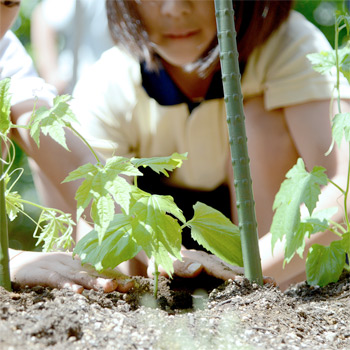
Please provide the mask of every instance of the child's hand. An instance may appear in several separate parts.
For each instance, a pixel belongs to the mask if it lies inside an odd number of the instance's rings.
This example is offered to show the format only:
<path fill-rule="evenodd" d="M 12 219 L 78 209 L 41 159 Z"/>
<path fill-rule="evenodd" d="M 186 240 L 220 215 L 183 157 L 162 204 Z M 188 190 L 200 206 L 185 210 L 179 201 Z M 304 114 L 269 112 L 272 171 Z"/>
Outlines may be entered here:
<path fill-rule="evenodd" d="M 203 271 L 207 274 L 214 277 L 225 280 L 231 279 L 234 280 L 244 278 L 244 269 L 245 268 L 231 265 L 223 261 L 214 255 L 209 254 L 203 251 L 191 250 L 182 250 L 181 253 L 184 261 L 175 260 L 173 265 L 174 267 L 174 274 L 180 277 L 187 278 L 192 278 L 198 276 Z M 270 277 L 264 277 L 263 279 L 264 283 L 269 283 L 275 285 L 277 284 L 274 279 Z M 149 264 L 148 274 L 151 275 L 153 271 L 150 269 L 155 265 Z M 161 271 L 162 275 L 166 276 L 165 272 Z"/>
<path fill-rule="evenodd" d="M 109 271 L 107 273 L 99 274 L 93 269 L 87 265 L 82 266 L 78 258 L 73 259 L 71 253 L 58 252 L 52 253 L 47 253 L 23 251 L 11 258 L 10 265 L 11 281 L 15 282 L 23 286 L 27 285 L 30 286 L 40 285 L 55 288 L 68 288 L 80 294 L 85 288 L 98 290 L 102 288 L 104 292 L 111 292 L 116 290 L 120 292 L 126 292 L 133 287 L 133 283 L 130 278 L 115 270 Z"/>
<path fill-rule="evenodd" d="M 182 250 L 181 253 L 183 260 L 182 262 L 178 260 L 174 262 L 174 268 L 175 274 L 181 277 L 195 277 L 203 271 L 207 274 L 223 280 L 234 279 L 238 276 L 244 275 L 244 269 L 241 267 L 230 265 L 224 262 L 220 259 L 214 255 L 209 254 L 203 251 L 189 250 Z"/>

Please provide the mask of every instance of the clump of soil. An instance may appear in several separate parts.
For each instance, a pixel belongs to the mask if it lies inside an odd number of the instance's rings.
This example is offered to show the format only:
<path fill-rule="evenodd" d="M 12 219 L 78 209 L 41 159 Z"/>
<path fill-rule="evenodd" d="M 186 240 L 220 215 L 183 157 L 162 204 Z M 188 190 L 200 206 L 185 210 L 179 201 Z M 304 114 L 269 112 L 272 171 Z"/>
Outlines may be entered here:
<path fill-rule="evenodd" d="M 153 295 L 153 281 L 145 278 L 137 278 L 135 288 L 125 295 L 117 292 L 105 293 L 94 291 L 84 291 L 82 295 L 68 291 L 40 287 L 19 289 L 15 285 L 12 293 L 0 288 L 0 350 L 34 349 L 62 349 L 66 350 L 115 349 L 192 349 L 270 349 L 350 349 L 350 273 L 344 273 L 339 281 L 323 288 L 312 287 L 304 283 L 293 286 L 283 293 L 277 288 L 271 285 L 258 286 L 250 283 L 245 279 L 224 282 L 203 275 L 196 279 L 175 279 L 171 281 L 161 278 L 157 300 Z"/>

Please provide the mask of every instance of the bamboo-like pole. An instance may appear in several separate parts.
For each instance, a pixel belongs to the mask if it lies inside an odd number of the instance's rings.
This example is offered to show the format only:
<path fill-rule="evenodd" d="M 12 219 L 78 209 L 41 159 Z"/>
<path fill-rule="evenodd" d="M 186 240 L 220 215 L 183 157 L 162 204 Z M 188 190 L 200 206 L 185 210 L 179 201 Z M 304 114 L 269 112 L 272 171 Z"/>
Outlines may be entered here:
<path fill-rule="evenodd" d="M 9 262 L 8 245 L 9 247 L 8 238 L 8 226 L 6 210 L 5 201 L 5 178 L 1 178 L 3 171 L 3 164 L 0 160 L 0 286 L 1 286 L 10 291 L 11 289 L 10 273 L 9 266 Z M 2 147 L 1 143 L 2 141 L 0 138 L 0 158 L 2 155 Z"/>
<path fill-rule="evenodd" d="M 255 209 L 250 172 L 245 125 L 245 117 L 243 109 L 243 98 L 241 90 L 239 65 L 234 20 L 234 14 L 232 0 L 215 0 L 215 12 L 217 24 L 217 32 L 220 50 L 220 58 L 227 117 L 232 163 L 234 174 L 234 184 L 236 195 L 236 203 L 238 214 L 239 226 L 241 234 L 242 250 L 245 273 L 245 275 L 251 282 L 255 282 L 262 285 L 263 281 L 259 249 Z"/>

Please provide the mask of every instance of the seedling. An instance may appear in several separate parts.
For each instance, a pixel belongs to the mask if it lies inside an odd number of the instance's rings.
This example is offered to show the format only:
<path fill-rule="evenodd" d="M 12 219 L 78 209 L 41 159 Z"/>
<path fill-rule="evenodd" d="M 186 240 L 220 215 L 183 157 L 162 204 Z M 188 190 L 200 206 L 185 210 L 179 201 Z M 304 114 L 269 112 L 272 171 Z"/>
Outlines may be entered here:
<path fill-rule="evenodd" d="M 231 221 L 218 211 L 198 201 L 194 206 L 194 215 L 192 219 L 187 221 L 171 196 L 153 195 L 142 190 L 137 187 L 137 177 L 143 175 L 137 168 L 142 167 L 149 167 L 154 171 L 168 176 L 168 172 L 180 166 L 187 155 L 174 153 L 171 157 L 145 158 L 134 158 L 114 157 L 108 160 L 104 166 L 87 164 L 70 173 L 65 181 L 71 181 L 84 178 L 83 182 L 79 188 L 76 195 L 79 216 L 91 201 L 91 215 L 94 221 L 94 230 L 81 239 L 73 251 L 80 256 L 83 263 L 88 263 L 92 265 L 99 271 L 115 267 L 124 261 L 134 258 L 143 249 L 148 257 L 154 259 L 155 269 L 155 296 L 157 295 L 159 268 L 160 264 L 168 275 L 172 276 L 174 259 L 182 260 L 180 253 L 181 247 L 181 232 L 184 227 L 190 227 L 193 239 L 211 252 L 230 264 L 243 266 L 239 229 Z M 121 175 L 135 176 L 134 184 L 129 184 Z M 121 213 L 115 214 L 114 201 L 121 207 Z"/>
<path fill-rule="evenodd" d="M 83 178 L 84 180 L 78 189 L 75 197 L 77 201 L 77 217 L 80 218 L 86 208 L 91 204 L 90 215 L 93 221 L 94 229 L 79 242 L 73 252 L 81 257 L 82 262 L 91 264 L 99 271 L 115 267 L 124 261 L 134 258 L 142 248 L 148 257 L 154 259 L 155 269 L 155 296 L 158 288 L 159 264 L 170 277 L 173 272 L 173 259 L 181 259 L 181 231 L 186 226 L 191 228 L 192 237 L 204 247 L 228 263 L 243 266 L 239 229 L 220 212 L 200 202 L 195 203 L 193 219 L 187 221 L 171 196 L 152 195 L 137 188 L 137 177 L 142 175 L 138 168 L 149 167 L 156 172 L 168 176 L 168 172 L 180 167 L 187 155 L 175 153 L 169 157 L 131 159 L 115 156 L 103 163 L 88 143 L 71 124 L 77 122 L 68 104 L 71 97 L 66 95 L 54 98 L 54 105 L 50 110 L 44 107 L 34 110 L 28 126 L 14 126 L 9 119 L 9 108 L 1 116 L 1 135 L 6 144 L 13 145 L 7 136 L 11 127 L 24 127 L 30 129 L 31 136 L 40 147 L 40 133 L 50 136 L 67 150 L 64 127 L 70 128 L 86 145 L 96 158 L 96 164 L 88 163 L 71 172 L 64 181 L 72 181 Z M 73 222 L 70 216 L 55 209 L 47 209 L 34 204 L 43 210 L 35 233 L 39 239 L 38 243 L 44 242 L 43 250 L 48 251 L 58 247 L 69 248 L 72 243 L 71 235 Z M 11 192 L 12 187 L 6 191 L 6 207 L 9 218 L 14 219 L 19 211 L 24 213 L 22 204 L 26 203 L 17 193 Z M 8 90 L 10 79 L 1 82 L 2 105 L 9 106 Z M 134 184 L 129 184 L 123 176 L 130 176 L 135 178 Z M 121 212 L 115 215 L 115 203 L 121 208 Z M 11 175 L 6 170 L 2 175 L 2 180 Z M 2 243 L 5 258 L 8 246 Z M 40 224 L 44 221 L 48 222 L 44 227 Z M 40 227 L 41 233 L 37 234 Z"/>
<path fill-rule="evenodd" d="M 323 167 L 314 167 L 311 172 L 306 171 L 303 159 L 298 159 L 297 163 L 287 174 L 275 199 L 273 208 L 275 212 L 271 228 L 272 238 L 272 250 L 278 240 L 285 239 L 285 253 L 284 264 L 290 262 L 296 252 L 302 258 L 305 246 L 305 238 L 319 232 L 330 231 L 336 236 L 334 241 L 328 247 L 317 244 L 312 245 L 307 253 L 306 268 L 307 282 L 311 285 L 324 286 L 332 282 L 337 282 L 344 269 L 350 270 L 349 262 L 345 257 L 350 255 L 350 224 L 348 214 L 348 204 L 350 172 L 350 164 L 349 162 L 346 189 L 342 188 L 328 178 Z M 338 113 L 333 117 L 331 114 L 333 142 L 327 154 L 329 154 L 334 146 L 340 145 L 344 137 L 350 148 L 350 113 L 342 113 L 340 101 L 340 73 L 342 73 L 350 84 L 350 47 L 349 43 L 342 49 L 338 48 L 339 34 L 341 30 L 346 29 L 349 36 L 350 22 L 350 16 L 344 11 L 337 13 L 335 25 L 335 49 L 331 52 L 324 52 L 307 55 L 313 65 L 314 69 L 322 74 L 332 74 L 336 71 L 336 85 Z M 341 225 L 330 220 L 338 208 L 330 208 L 318 212 L 314 212 L 322 187 L 328 183 L 334 185 L 343 197 L 345 222 Z M 304 202 L 310 215 L 301 219 L 300 206 Z M 335 101 L 331 100 L 332 107 Z"/>
<path fill-rule="evenodd" d="M 44 207 L 21 198 L 19 193 L 13 191 L 13 187 L 20 177 L 23 170 L 17 169 L 11 171 L 11 167 L 15 156 L 15 148 L 8 136 L 11 128 L 19 127 L 31 129 L 36 133 L 40 132 L 40 128 L 34 106 L 32 118 L 28 126 L 18 126 L 11 123 L 10 116 L 10 99 L 9 95 L 10 79 L 8 78 L 0 81 L 0 142 L 5 148 L 8 160 L 3 159 L 3 153 L 0 146 L 1 155 L 0 160 L 0 226 L 0 285 L 9 290 L 11 289 L 8 258 L 8 236 L 7 225 L 8 219 L 12 221 L 21 213 L 27 216 L 34 221 L 24 210 L 24 205 L 31 205 L 41 209 L 41 214 L 36 224 L 36 228 L 34 232 L 34 237 L 38 238 L 37 245 L 43 243 L 43 249 L 46 251 L 61 247 L 67 250 L 73 243 L 71 235 L 74 223 L 69 215 L 57 209 L 49 208 Z M 48 125 L 40 127 L 44 133 L 51 133 L 52 131 Z M 11 177 L 15 179 L 9 187 Z"/>

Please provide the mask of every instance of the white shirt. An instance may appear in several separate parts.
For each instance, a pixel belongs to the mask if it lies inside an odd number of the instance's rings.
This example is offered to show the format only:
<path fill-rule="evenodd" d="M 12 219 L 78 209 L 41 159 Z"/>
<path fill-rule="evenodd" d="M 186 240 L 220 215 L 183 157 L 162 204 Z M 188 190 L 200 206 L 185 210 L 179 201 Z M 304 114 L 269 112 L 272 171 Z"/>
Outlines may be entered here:
<path fill-rule="evenodd" d="M 179 169 L 175 171 L 170 180 L 173 185 L 202 190 L 212 190 L 226 181 L 226 164 L 229 152 L 225 105 L 223 98 L 209 98 L 190 111 L 187 103 L 162 104 L 155 98 L 150 97 L 142 85 L 142 76 L 139 62 L 116 47 L 105 53 L 97 64 L 78 82 L 74 94 L 75 98 L 74 107 L 81 126 L 81 131 L 96 150 L 107 158 L 113 155 L 144 157 L 167 156 L 174 152 L 183 153 L 188 152 L 188 158 Z M 245 99 L 255 96 L 264 96 L 266 110 L 317 100 L 331 98 L 335 81 L 333 77 L 322 75 L 314 71 L 305 55 L 323 50 L 331 50 L 329 43 L 320 31 L 297 12 L 292 12 L 289 18 L 276 31 L 263 46 L 254 50 L 246 65 L 242 81 L 242 91 Z M 350 98 L 350 89 L 346 86 L 343 97 Z M 165 89 L 162 85 L 159 90 Z"/>
<path fill-rule="evenodd" d="M 11 105 L 13 106 L 21 102 L 29 100 L 34 100 L 35 97 L 51 105 L 56 93 L 55 88 L 45 83 L 43 79 L 39 78 L 35 69 L 31 58 L 28 54 L 23 46 L 15 35 L 9 30 L 0 41 L 0 80 L 7 78 L 11 78 L 10 90 L 11 98 Z"/>

